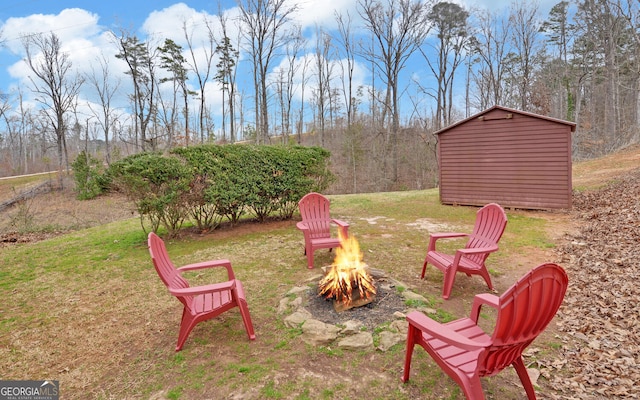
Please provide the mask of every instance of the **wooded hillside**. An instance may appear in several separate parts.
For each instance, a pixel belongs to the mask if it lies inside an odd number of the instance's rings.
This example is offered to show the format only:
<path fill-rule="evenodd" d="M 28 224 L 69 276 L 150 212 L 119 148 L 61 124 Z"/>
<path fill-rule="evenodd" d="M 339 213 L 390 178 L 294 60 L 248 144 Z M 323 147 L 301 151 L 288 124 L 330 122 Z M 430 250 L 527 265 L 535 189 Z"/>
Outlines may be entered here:
<path fill-rule="evenodd" d="M 237 8 L 212 10 L 184 23 L 178 32 L 149 32 L 146 37 L 125 29 L 101 30 L 112 42 L 99 49 L 102 57 L 80 64 L 59 32 L 23 32 L 9 37 L 6 25 L 0 40 L 21 54 L 32 78 L 0 90 L 0 177 L 67 168 L 82 149 L 107 164 L 132 153 L 214 142 L 293 143 L 322 146 L 332 152 L 332 169 L 342 179 L 330 190 L 343 193 L 426 188 L 435 186 L 435 131 L 495 104 L 576 122 L 572 145 L 575 160 L 603 155 L 640 141 L 640 3 L 626 0 L 601 0 L 561 1 L 544 14 L 535 2 L 516 1 L 506 10 L 467 9 L 455 3 L 411 0 L 356 0 L 355 13 L 336 13 L 334 24 L 307 26 L 298 17 L 299 5 L 281 0 L 240 0 Z M 195 36 L 208 38 L 203 43 L 192 40 Z"/>

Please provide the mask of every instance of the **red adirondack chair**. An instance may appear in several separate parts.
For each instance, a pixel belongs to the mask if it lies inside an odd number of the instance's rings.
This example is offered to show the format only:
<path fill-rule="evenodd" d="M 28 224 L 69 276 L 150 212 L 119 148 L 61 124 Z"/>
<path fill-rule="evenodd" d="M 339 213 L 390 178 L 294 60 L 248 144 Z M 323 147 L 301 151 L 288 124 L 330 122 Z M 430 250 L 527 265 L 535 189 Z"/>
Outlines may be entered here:
<path fill-rule="evenodd" d="M 450 233 L 434 233 L 430 235 L 428 248 L 420 278 L 424 278 L 426 268 L 429 263 L 444 272 L 442 297 L 447 300 L 450 296 L 457 271 L 462 272 L 470 276 L 475 274 L 483 277 L 489 288 L 493 290 L 491 279 L 485 264 L 489 254 L 498 250 L 498 242 L 502 235 L 507 223 L 507 217 L 503 208 L 498 204 L 490 203 L 478 210 L 474 228 L 471 234 L 454 232 Z M 436 241 L 445 238 L 458 238 L 460 237 L 469 237 L 465 247 L 456 251 L 455 256 L 436 251 Z"/>
<path fill-rule="evenodd" d="M 546 327 L 555 315 L 563 300 L 568 284 L 568 277 L 564 270 L 556 264 L 548 263 L 539 266 L 528 272 L 500 297 L 490 294 L 480 294 L 475 297 L 469 318 L 464 318 L 444 324 L 436 322 L 419 312 L 411 312 L 406 316 L 409 323 L 403 381 L 409 381 L 411 359 L 415 343 L 422 346 L 445 372 L 460 385 L 468 400 L 484 399 L 480 378 L 495 375 L 508 366 L 513 365 L 523 385 L 529 400 L 536 399 L 535 392 L 522 358 L 522 353 Z M 482 304 L 494 307 L 497 311 L 497 320 L 492 336 L 487 335 L 477 324 Z"/>
<path fill-rule="evenodd" d="M 296 226 L 304 233 L 305 246 L 304 251 L 307 257 L 308 265 L 310 269 L 314 267 L 314 252 L 319 249 L 326 248 L 330 249 L 341 246 L 339 238 L 332 238 L 330 228 L 332 223 L 337 225 L 343 237 L 347 238 L 349 224 L 343 221 L 336 219 L 330 218 L 330 204 L 329 199 L 318 193 L 312 192 L 305 195 L 298 203 L 302 221 L 298 222 Z"/>
<path fill-rule="evenodd" d="M 184 306 L 177 344 L 176 351 L 180 351 L 193 328 L 200 322 L 211 319 L 235 307 L 239 308 L 247 334 L 250 340 L 255 340 L 255 335 L 242 284 L 235 277 L 230 261 L 225 259 L 207 261 L 183 266 L 176 269 L 169 257 L 163 241 L 152 231 L 148 236 L 148 246 L 151 257 L 156 270 L 161 279 L 168 288 L 169 292 L 179 300 Z M 224 282 L 194 287 L 190 287 L 188 282 L 181 276 L 181 272 L 223 266 L 227 271 L 228 281 Z"/>

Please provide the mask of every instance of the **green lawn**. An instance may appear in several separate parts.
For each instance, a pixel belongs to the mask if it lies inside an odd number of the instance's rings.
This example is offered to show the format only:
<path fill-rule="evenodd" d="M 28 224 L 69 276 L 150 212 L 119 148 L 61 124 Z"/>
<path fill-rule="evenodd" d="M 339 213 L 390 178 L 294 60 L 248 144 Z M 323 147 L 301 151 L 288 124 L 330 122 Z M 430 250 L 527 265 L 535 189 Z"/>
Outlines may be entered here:
<path fill-rule="evenodd" d="M 255 343 L 247 340 L 237 309 L 196 327 L 180 353 L 174 352 L 181 309 L 179 303 L 169 295 L 153 269 L 146 246 L 146 236 L 136 218 L 74 232 L 41 242 L 0 248 L 0 367 L 3 379 L 59 379 L 63 399 L 152 398 L 187 399 L 214 398 L 275 399 L 415 399 L 464 398 L 454 382 L 444 376 L 424 352 L 416 350 L 410 383 L 400 383 L 404 348 L 399 344 L 387 352 L 354 352 L 305 345 L 298 337 L 299 330 L 286 328 L 276 310 L 280 299 L 294 286 L 300 285 L 319 270 L 307 270 L 301 233 L 295 229 L 295 221 L 280 221 L 261 224 L 248 222 L 232 228 L 226 226 L 207 234 L 186 233 L 165 243 L 176 265 L 216 258 L 230 258 L 238 279 L 243 282 L 257 336 Z M 450 301 L 440 300 L 442 274 L 430 268 L 425 280 L 419 279 L 429 231 L 438 227 L 470 232 L 477 208 L 439 205 L 437 189 L 420 191 L 332 196 L 332 216 L 348 221 L 369 265 L 381 269 L 433 301 L 438 310 L 459 317 L 468 313 L 472 297 L 487 290 L 481 278 L 458 275 Z M 525 271 L 547 260 L 548 250 L 555 245 L 547 233 L 550 223 L 544 213 L 507 210 L 509 221 L 499 252 L 491 256 L 488 262 L 498 291 L 503 291 Z M 517 399 L 524 395 L 514 372 L 509 372 L 483 381 L 490 399 Z M 200 272 L 187 276 L 194 284 L 213 281 L 218 277 Z M 318 251 L 315 258 L 316 267 L 331 264 L 333 253 Z M 550 347 L 544 356 L 551 359 L 554 353 Z M 461 243 L 452 242 L 447 247 L 452 250 Z"/>

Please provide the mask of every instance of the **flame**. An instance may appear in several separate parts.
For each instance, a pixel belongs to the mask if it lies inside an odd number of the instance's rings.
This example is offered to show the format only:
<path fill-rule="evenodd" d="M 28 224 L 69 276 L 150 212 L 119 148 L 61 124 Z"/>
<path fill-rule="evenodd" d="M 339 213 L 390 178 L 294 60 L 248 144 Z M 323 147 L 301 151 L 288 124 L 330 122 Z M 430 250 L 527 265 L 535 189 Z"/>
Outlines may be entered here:
<path fill-rule="evenodd" d="M 362 261 L 363 256 L 356 238 L 352 236 L 344 237 L 340 231 L 339 236 L 341 247 L 336 248 L 336 255 L 333 264 L 325 276 L 319 283 L 319 295 L 329 298 L 333 298 L 337 301 L 350 305 L 354 298 L 354 290 L 357 290 L 361 299 L 368 299 L 376 294 L 376 290 L 374 282 L 367 270 L 367 265 Z"/>

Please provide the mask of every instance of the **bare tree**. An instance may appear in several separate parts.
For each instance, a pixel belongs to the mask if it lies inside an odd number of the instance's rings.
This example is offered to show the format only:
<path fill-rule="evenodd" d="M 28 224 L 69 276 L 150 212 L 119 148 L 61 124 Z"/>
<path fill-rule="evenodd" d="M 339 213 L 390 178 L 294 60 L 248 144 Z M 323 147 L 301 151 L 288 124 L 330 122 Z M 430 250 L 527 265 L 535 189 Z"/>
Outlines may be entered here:
<path fill-rule="evenodd" d="M 309 78 L 307 74 L 308 69 L 309 65 L 309 58 L 305 57 L 302 61 L 302 66 L 300 86 L 301 99 L 300 104 L 300 108 L 298 112 L 297 131 L 297 138 L 298 144 L 302 144 L 302 134 L 304 130 L 305 112 L 305 89 Z"/>
<path fill-rule="evenodd" d="M 351 174 L 351 189 L 353 193 L 357 193 L 358 189 L 358 168 L 362 159 L 364 154 L 362 134 L 362 125 L 355 124 L 358 101 L 356 97 L 358 90 L 354 88 L 354 76 L 356 51 L 354 34 L 352 30 L 352 19 L 347 11 L 346 17 L 341 14 L 336 13 L 335 17 L 338 24 L 338 40 L 340 45 L 341 57 L 340 66 L 342 70 L 341 82 L 342 84 L 342 93 L 346 110 L 346 128 L 343 138 L 343 151 L 346 157 L 348 164 L 348 169 Z"/>
<path fill-rule="evenodd" d="M 343 92 L 344 100 L 346 108 L 347 122 L 347 128 L 350 128 L 355 118 L 355 98 L 353 85 L 355 64 L 355 58 L 356 52 L 354 46 L 354 36 L 351 25 L 352 21 L 351 17 L 347 11 L 345 18 L 342 14 L 335 14 L 338 25 L 339 39 L 344 58 L 341 63 Z"/>
<path fill-rule="evenodd" d="M 289 41 L 287 26 L 291 14 L 297 10 L 297 6 L 286 0 L 245 0 L 239 3 L 241 14 L 242 30 L 245 40 L 246 49 L 251 58 L 254 84 L 255 102 L 256 143 L 264 143 L 268 140 L 269 130 L 269 111 L 268 107 L 267 78 L 270 68 L 276 56 L 276 51 Z"/>
<path fill-rule="evenodd" d="M 178 90 L 176 81 L 165 81 L 162 78 L 159 83 L 172 82 L 173 86 L 172 90 L 168 90 L 164 92 L 158 90 L 158 94 L 156 98 L 157 109 L 155 132 L 155 138 L 161 138 L 165 148 L 169 149 L 173 147 L 176 137 L 176 131 L 178 124 Z M 152 143 L 154 151 L 160 144 L 159 140 Z"/>
<path fill-rule="evenodd" d="M 206 90 L 206 85 L 209 79 L 213 69 L 213 61 L 215 54 L 215 36 L 210 21 L 204 19 L 203 23 L 205 24 L 208 34 L 208 41 L 202 44 L 202 58 L 198 57 L 196 49 L 193 39 L 193 31 L 189 31 L 186 22 L 183 23 L 183 31 L 190 55 L 188 62 L 189 67 L 195 74 L 198 84 L 198 97 L 199 101 L 198 114 L 198 118 L 201 144 L 205 142 L 205 132 L 208 126 L 207 121 Z M 209 131 L 206 136 L 209 137 Z"/>
<path fill-rule="evenodd" d="M 631 0 L 627 0 L 615 3 L 621 16 L 625 19 L 628 26 L 628 31 L 633 42 L 632 52 L 629 65 L 633 73 L 634 90 L 632 90 L 633 96 L 633 103 L 634 107 L 631 113 L 632 117 L 630 119 L 631 124 L 635 131 L 636 141 L 640 141 L 640 132 L 638 128 L 640 125 L 640 2 Z"/>
<path fill-rule="evenodd" d="M 374 41 L 369 48 L 363 49 L 363 56 L 374 64 L 386 87 L 383 115 L 391 115 L 390 129 L 387 129 L 388 142 L 391 146 L 392 162 L 392 172 L 391 181 L 396 182 L 398 178 L 398 162 L 397 135 L 399 131 L 400 120 L 399 97 L 399 77 L 409 58 L 422 44 L 429 31 L 429 26 L 427 16 L 428 4 L 415 0 L 358 0 L 359 12 L 365 23 L 366 28 L 372 33 Z"/>
<path fill-rule="evenodd" d="M 437 55 L 433 61 L 431 55 L 426 53 L 424 49 L 420 49 L 423 57 L 436 78 L 437 85 L 435 98 L 436 102 L 436 130 L 452 123 L 453 91 L 453 86 L 455 74 L 466 54 L 472 38 L 467 21 L 470 13 L 456 3 L 440 2 L 434 5 L 428 17 L 435 31 L 436 42 L 435 47 Z"/>
<path fill-rule="evenodd" d="M 298 57 L 306 43 L 306 39 L 302 36 L 301 26 L 296 26 L 293 31 L 292 39 L 286 49 L 286 55 L 287 67 L 284 76 L 284 83 L 282 89 L 282 127 L 286 141 L 289 135 L 292 131 L 291 124 L 291 119 L 295 88 L 295 79 L 302 65 Z"/>
<path fill-rule="evenodd" d="M 537 1 L 529 1 L 519 0 L 513 3 L 509 18 L 513 29 L 511 38 L 514 49 L 511 57 L 515 73 L 511 74 L 514 81 L 519 82 L 518 87 L 519 106 L 523 110 L 530 110 L 531 88 L 533 79 L 534 69 L 537 63 L 536 57 L 539 50 L 539 39 L 541 27 L 538 14 L 539 6 Z"/>
<path fill-rule="evenodd" d="M 155 146 L 155 138 L 149 137 L 148 132 L 149 125 L 155 117 L 157 109 L 156 96 L 157 85 L 155 71 L 156 66 L 155 61 L 156 53 L 155 49 L 151 50 L 148 43 L 140 41 L 136 36 L 130 36 L 122 31 L 120 37 L 114 36 L 120 51 L 115 57 L 122 60 L 126 63 L 128 70 L 126 74 L 130 76 L 133 86 L 133 93 L 130 98 L 133 104 L 135 118 L 134 123 L 136 142 L 136 146 L 140 147 L 145 152 L 150 144 L 152 148 Z"/>
<path fill-rule="evenodd" d="M 7 131 L 10 131 L 10 118 L 7 112 L 11 109 L 10 97 L 7 93 L 0 92 L 0 118 L 5 121 Z M 3 144 L 5 139 L 0 133 L 0 148 Z M 0 38 L 1 41 L 1 35 Z"/>
<path fill-rule="evenodd" d="M 228 22 L 228 18 L 221 9 L 219 11 L 219 21 L 222 35 L 222 39 L 218 41 L 215 51 L 219 56 L 219 61 L 217 65 L 218 73 L 215 78 L 221 84 L 223 100 L 223 112 L 222 125 L 223 135 L 226 136 L 225 113 L 225 94 L 227 94 L 227 98 L 230 133 L 230 143 L 236 142 L 236 115 L 236 83 L 237 65 L 239 60 L 240 52 L 233 44 L 230 38 L 227 26 Z M 235 42 L 240 43 L 240 36 Z"/>
<path fill-rule="evenodd" d="M 182 54 L 183 48 L 170 39 L 165 39 L 163 46 L 157 47 L 160 54 L 161 66 L 170 73 L 170 77 L 161 78 L 160 83 L 169 82 L 173 83 L 173 97 L 172 116 L 168 125 L 169 147 L 172 147 L 175 134 L 176 119 L 177 119 L 175 111 L 177 105 L 176 102 L 177 94 L 181 93 L 183 105 L 182 112 L 184 121 L 185 139 L 185 144 L 189 146 L 189 99 L 192 92 L 188 87 L 188 70 L 186 67 L 186 59 Z"/>
<path fill-rule="evenodd" d="M 332 73 L 332 69 L 330 60 L 331 38 L 322 28 L 316 27 L 316 38 L 315 61 L 317 85 L 314 91 L 317 109 L 316 126 L 319 127 L 321 145 L 325 147 L 325 136 L 326 114 L 329 109 L 331 85 L 330 84 Z"/>
<path fill-rule="evenodd" d="M 48 35 L 38 34 L 23 37 L 23 44 L 26 54 L 26 63 L 35 76 L 29 78 L 32 84 L 32 90 L 36 95 L 36 99 L 43 107 L 43 113 L 55 133 L 58 158 L 58 166 L 60 171 L 67 170 L 69 166 L 66 138 L 65 114 L 71 109 L 77 100 L 77 96 L 83 82 L 81 77 L 72 75 L 72 64 L 68 57 L 68 53 L 62 52 L 60 40 L 54 32 Z M 62 174 L 60 174 L 60 187 L 62 187 Z"/>
<path fill-rule="evenodd" d="M 613 1 L 605 0 L 585 0 L 579 6 L 575 18 L 581 36 L 578 40 L 578 46 L 585 62 L 584 67 L 588 69 L 589 91 L 594 100 L 587 104 L 590 108 L 589 113 L 592 119 L 590 122 L 596 135 L 600 135 L 607 143 L 614 143 L 620 128 L 619 124 L 621 120 L 620 113 L 622 109 L 620 102 L 619 89 L 622 57 L 620 51 L 623 47 L 623 41 L 627 39 L 626 22 Z"/>
<path fill-rule="evenodd" d="M 8 165 L 10 170 L 24 172 L 22 161 L 22 155 L 24 149 L 18 115 L 9 112 L 12 108 L 11 99 L 9 93 L 0 93 L 0 117 L 4 123 L 4 135 L 0 130 L 0 147 L 2 163 Z"/>
<path fill-rule="evenodd" d="M 116 117 L 114 108 L 112 106 L 112 100 L 119 88 L 120 82 L 118 78 L 112 81 L 113 77 L 109 68 L 109 61 L 103 56 L 98 62 L 100 66 L 100 72 L 98 72 L 92 67 L 92 73 L 87 75 L 87 79 L 98 95 L 100 109 L 96 110 L 89 102 L 89 107 L 100 125 L 104 133 L 105 145 L 106 152 L 105 159 L 108 166 L 111 162 L 111 153 L 110 138 L 112 122 Z"/>
<path fill-rule="evenodd" d="M 569 1 L 563 0 L 551 8 L 549 15 L 549 19 L 542 23 L 541 29 L 548 34 L 548 43 L 555 47 L 556 52 L 552 52 L 555 68 L 550 68 L 550 76 L 546 77 L 546 80 L 551 82 L 557 89 L 553 91 L 553 96 L 557 105 L 553 107 L 552 113 L 557 117 L 573 120 L 575 108 L 575 98 L 571 90 L 571 83 L 569 59 L 568 54 L 569 46 L 573 29 L 569 21 Z"/>
<path fill-rule="evenodd" d="M 475 36 L 476 39 L 473 53 L 477 56 L 478 67 L 474 77 L 472 79 L 475 81 L 477 97 L 477 108 L 484 109 L 494 105 L 506 105 L 503 85 L 505 81 L 508 37 L 510 33 L 510 26 L 508 21 L 499 20 L 496 14 L 485 12 L 479 15 L 478 26 L 478 30 Z"/>
<path fill-rule="evenodd" d="M 29 141 L 27 137 L 29 130 L 27 127 L 30 123 L 32 112 L 26 108 L 24 102 L 24 96 L 21 90 L 18 90 L 19 120 L 19 126 L 18 131 L 20 143 L 20 149 L 22 162 L 24 163 L 23 173 L 29 172 L 29 162 L 28 152 L 29 154 L 28 145 Z"/>

